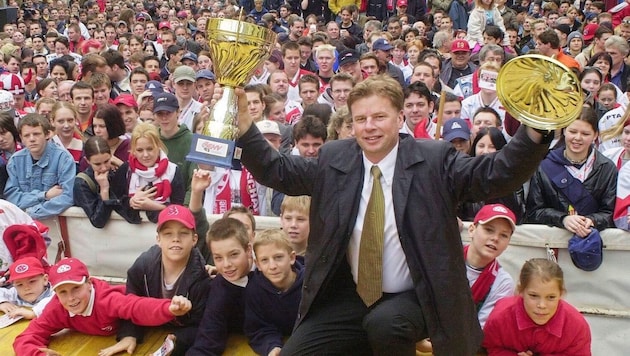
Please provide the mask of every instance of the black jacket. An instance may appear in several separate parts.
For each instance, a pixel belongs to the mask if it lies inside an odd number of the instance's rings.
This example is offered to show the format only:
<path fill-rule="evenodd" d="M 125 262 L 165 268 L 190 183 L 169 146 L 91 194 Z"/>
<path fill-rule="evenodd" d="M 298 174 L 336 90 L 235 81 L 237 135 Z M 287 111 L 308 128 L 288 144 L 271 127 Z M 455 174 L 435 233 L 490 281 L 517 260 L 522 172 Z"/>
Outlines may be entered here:
<path fill-rule="evenodd" d="M 175 327 L 174 332 L 177 340 L 174 354 L 182 354 L 193 344 L 197 329 L 203 315 L 210 288 L 210 280 L 205 268 L 205 260 L 197 248 L 193 248 L 186 268 L 180 278 L 178 288 L 174 295 L 183 295 L 192 302 L 192 308 L 187 314 L 178 317 L 170 324 Z M 161 288 L 163 284 L 161 254 L 161 249 L 158 245 L 154 245 L 148 250 L 141 254 L 127 272 L 126 293 L 146 297 L 162 298 Z M 144 328 L 133 324 L 129 321 L 122 321 L 121 326 L 117 335 L 118 339 L 128 336 L 136 337 L 139 343 L 143 340 Z"/>
<path fill-rule="evenodd" d="M 112 211 L 115 211 L 130 223 L 139 224 L 141 220 L 139 213 L 130 207 L 129 204 L 127 177 L 128 171 L 128 164 L 124 163 L 115 171 L 110 172 L 109 176 L 110 188 L 110 199 L 105 201 L 100 197 L 100 187 L 95 179 L 93 169 L 89 166 L 84 172 L 94 183 L 95 191 L 87 181 L 79 177 L 75 179 L 73 188 L 74 204 L 82 208 L 94 227 L 99 228 L 103 228 L 110 218 Z"/>
<path fill-rule="evenodd" d="M 558 190 L 540 167 L 531 179 L 526 208 L 526 222 L 536 224 L 544 224 L 557 227 L 564 228 L 562 221 L 568 214 L 570 202 L 562 192 Z M 616 197 L 617 171 L 615 164 L 598 151 L 595 151 L 595 160 L 592 171 L 583 183 L 585 188 L 599 204 L 599 211 L 593 214 L 585 215 L 594 222 L 596 228 L 601 231 L 606 228 L 613 227 L 613 214 Z M 577 214 L 582 215 L 578 210 Z"/>
<path fill-rule="evenodd" d="M 468 200 L 480 200 L 503 196 L 517 189 L 534 171 L 548 150 L 548 144 L 536 144 L 530 140 L 525 130 L 521 128 L 510 142 L 496 154 L 472 157 L 456 152 L 451 144 L 431 140 L 417 141 L 405 134 L 399 141 L 392 191 L 394 214 L 402 248 L 405 254 L 415 289 L 435 352 L 440 355 L 458 355 L 475 354 L 481 342 L 482 335 L 466 275 L 460 235 L 456 219 L 457 202 Z M 317 159 L 305 159 L 299 156 L 281 155 L 270 146 L 254 125 L 239 137 L 238 145 L 243 147 L 242 162 L 260 183 L 289 195 L 311 195 L 309 244 L 307 250 L 301 303 L 297 321 L 298 325 L 304 321 L 314 304 L 323 302 L 334 303 L 337 287 L 335 278 L 343 266 L 347 266 L 347 251 L 351 233 L 356 221 L 363 182 L 364 168 L 362 151 L 355 139 L 330 141 L 321 148 Z"/>

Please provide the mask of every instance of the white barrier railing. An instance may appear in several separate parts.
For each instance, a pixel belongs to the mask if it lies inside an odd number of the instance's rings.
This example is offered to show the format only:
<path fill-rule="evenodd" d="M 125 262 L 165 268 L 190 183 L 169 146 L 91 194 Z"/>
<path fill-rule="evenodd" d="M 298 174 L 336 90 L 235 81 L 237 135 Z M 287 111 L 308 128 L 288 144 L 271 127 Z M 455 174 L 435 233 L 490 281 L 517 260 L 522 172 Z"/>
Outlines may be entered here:
<path fill-rule="evenodd" d="M 517 227 L 509 246 L 500 259 L 502 266 L 517 280 L 520 269 L 525 260 L 535 257 L 546 258 L 546 245 L 558 249 L 558 262 L 564 270 L 567 293 L 566 299 L 584 313 L 591 326 L 593 337 L 593 355 L 626 355 L 630 344 L 630 282 L 630 274 L 626 265 L 630 259 L 630 233 L 616 229 L 608 229 L 601 233 L 605 245 L 603 265 L 595 271 L 587 272 L 577 269 L 573 264 L 567 250 L 567 243 L 571 235 L 567 230 L 539 225 L 522 225 Z M 140 254 L 155 243 L 156 225 L 146 220 L 138 225 L 130 224 L 114 213 L 110 222 L 102 229 L 94 228 L 80 208 L 72 207 L 57 218 L 44 221 L 51 229 L 52 243 L 49 247 L 49 257 L 53 260 L 57 252 L 58 242 L 62 241 L 62 232 L 66 227 L 69 251 L 71 255 L 84 261 L 92 274 L 120 281 L 126 277 L 126 270 Z M 269 217 L 257 217 L 257 230 L 279 227 L 279 218 Z M 465 244 L 469 242 L 467 228 L 462 231 L 462 239 Z M 220 215 L 208 215 L 210 223 L 221 217 Z"/>

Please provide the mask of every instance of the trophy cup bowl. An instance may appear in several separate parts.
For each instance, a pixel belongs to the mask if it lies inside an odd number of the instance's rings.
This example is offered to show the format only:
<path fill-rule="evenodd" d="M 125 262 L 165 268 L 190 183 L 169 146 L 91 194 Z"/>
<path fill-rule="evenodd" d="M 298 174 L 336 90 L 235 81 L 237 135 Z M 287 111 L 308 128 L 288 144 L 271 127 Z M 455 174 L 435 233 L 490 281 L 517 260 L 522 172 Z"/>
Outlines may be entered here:
<path fill-rule="evenodd" d="M 269 56 L 276 40 L 276 34 L 269 29 L 251 23 L 230 19 L 212 18 L 207 21 L 206 31 L 215 75 L 219 84 L 223 87 L 223 95 L 212 108 L 208 122 L 205 124 L 202 135 L 194 134 L 190 152 L 187 156 L 187 160 L 208 165 L 230 168 L 234 158 L 238 159 L 240 155 L 236 152 L 235 141 L 238 135 L 237 120 L 237 99 L 234 88 L 244 86 L 252 76 L 255 68 Z"/>

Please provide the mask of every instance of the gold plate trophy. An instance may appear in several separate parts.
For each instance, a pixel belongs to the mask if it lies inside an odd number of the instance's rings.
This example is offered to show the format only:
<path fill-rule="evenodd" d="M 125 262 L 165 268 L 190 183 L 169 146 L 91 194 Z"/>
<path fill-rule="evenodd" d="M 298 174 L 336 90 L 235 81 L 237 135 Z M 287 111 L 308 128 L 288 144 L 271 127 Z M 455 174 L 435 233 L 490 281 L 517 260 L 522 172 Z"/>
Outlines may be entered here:
<path fill-rule="evenodd" d="M 537 54 L 531 54 L 516 57 L 502 66 L 496 82 L 497 94 L 501 103 L 513 117 L 525 125 L 542 130 L 552 130 L 566 127 L 580 115 L 583 105 L 583 98 L 580 83 L 576 74 L 562 63 L 550 57 Z"/>
<path fill-rule="evenodd" d="M 209 165 L 230 168 L 234 158 L 238 159 L 240 155 L 236 151 L 235 141 L 238 135 L 237 120 L 237 99 L 234 88 L 244 86 L 250 79 L 256 67 L 269 56 L 276 40 L 276 34 L 269 29 L 250 23 L 237 20 L 217 18 L 212 18 L 208 20 L 206 29 L 212 62 L 217 81 L 223 88 L 223 97 L 216 102 L 211 111 L 209 119 L 203 130 L 203 135 L 194 134 L 190 152 L 187 156 L 186 160 Z"/>

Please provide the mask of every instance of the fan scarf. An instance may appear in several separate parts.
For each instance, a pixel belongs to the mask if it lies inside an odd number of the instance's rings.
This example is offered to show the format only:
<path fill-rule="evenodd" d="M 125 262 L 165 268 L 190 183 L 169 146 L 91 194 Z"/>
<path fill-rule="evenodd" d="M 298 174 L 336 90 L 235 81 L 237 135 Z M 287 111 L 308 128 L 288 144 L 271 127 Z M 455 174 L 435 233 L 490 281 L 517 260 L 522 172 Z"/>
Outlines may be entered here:
<path fill-rule="evenodd" d="M 162 203 L 170 201 L 170 197 L 172 190 L 171 183 L 174 177 L 177 168 L 176 164 L 169 162 L 165 152 L 160 151 L 159 159 L 153 167 L 148 168 L 143 165 L 131 154 L 129 158 L 129 166 L 131 174 L 129 185 L 129 197 L 134 196 L 136 192 L 141 190 L 150 183 L 157 188 L 154 200 Z"/>

